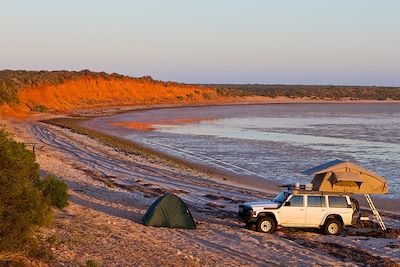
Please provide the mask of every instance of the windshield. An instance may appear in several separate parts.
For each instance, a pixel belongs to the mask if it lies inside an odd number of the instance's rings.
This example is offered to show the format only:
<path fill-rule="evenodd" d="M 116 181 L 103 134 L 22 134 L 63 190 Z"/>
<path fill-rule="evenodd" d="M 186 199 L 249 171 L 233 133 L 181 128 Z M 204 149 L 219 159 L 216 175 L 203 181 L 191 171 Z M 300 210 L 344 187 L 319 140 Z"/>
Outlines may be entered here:
<path fill-rule="evenodd" d="M 290 194 L 288 192 L 284 191 L 281 192 L 281 193 L 277 195 L 273 201 L 277 203 L 278 203 L 282 204 L 287 198 Z"/>

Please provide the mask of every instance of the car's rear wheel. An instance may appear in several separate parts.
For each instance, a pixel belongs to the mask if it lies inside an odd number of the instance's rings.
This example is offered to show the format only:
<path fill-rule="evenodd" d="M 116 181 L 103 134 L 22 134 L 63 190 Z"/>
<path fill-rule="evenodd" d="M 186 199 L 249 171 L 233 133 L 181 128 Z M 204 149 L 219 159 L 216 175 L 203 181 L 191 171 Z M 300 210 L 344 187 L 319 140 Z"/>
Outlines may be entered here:
<path fill-rule="evenodd" d="M 257 222 L 257 231 L 265 233 L 273 233 L 276 229 L 276 223 L 274 219 L 268 216 L 264 216 L 266 217 L 261 217 Z"/>
<path fill-rule="evenodd" d="M 324 233 L 328 235 L 339 235 L 341 232 L 343 228 L 343 226 L 341 222 L 339 220 L 335 219 L 328 219 L 325 223 L 323 227 Z"/>

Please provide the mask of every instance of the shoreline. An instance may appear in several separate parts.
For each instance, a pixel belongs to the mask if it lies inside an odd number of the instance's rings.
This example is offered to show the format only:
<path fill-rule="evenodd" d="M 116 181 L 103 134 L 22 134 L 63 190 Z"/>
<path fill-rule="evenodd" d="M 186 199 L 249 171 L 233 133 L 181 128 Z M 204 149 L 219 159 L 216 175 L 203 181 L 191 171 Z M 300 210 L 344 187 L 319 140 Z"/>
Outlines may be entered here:
<path fill-rule="evenodd" d="M 13 112 L 9 113 L 2 113 L 0 108 L 0 119 L 11 120 L 15 119 L 17 120 L 36 121 L 57 118 L 71 117 L 82 118 L 91 117 L 108 116 L 136 111 L 142 111 L 158 109 L 197 107 L 225 106 L 250 105 L 264 105 L 273 104 L 271 105 L 288 104 L 292 105 L 301 104 L 327 104 L 325 105 L 334 104 L 356 104 L 400 104 L 400 100 L 344 100 L 335 100 L 300 98 L 274 97 L 276 98 L 260 96 L 236 96 L 234 97 L 225 97 L 225 100 L 219 101 L 212 101 L 197 103 L 187 103 L 179 104 L 175 103 L 167 104 L 132 104 L 116 105 L 96 106 L 88 108 L 76 109 L 68 111 L 56 112 L 52 111 L 46 112 L 39 112 L 17 113 Z M 1 104 L 7 106 L 7 110 L 11 109 L 5 104 Z"/>
<path fill-rule="evenodd" d="M 76 119 L 72 118 L 68 119 L 63 119 L 45 120 L 41 122 L 68 129 L 76 133 L 85 135 L 101 142 L 113 148 L 126 153 L 143 153 L 144 157 L 154 158 L 154 157 L 164 161 L 172 167 L 184 168 L 188 168 L 196 172 L 202 172 L 211 175 L 214 181 L 224 184 L 258 191 L 265 190 L 265 193 L 277 193 L 282 190 L 278 187 L 282 184 L 276 181 L 255 176 L 234 174 L 234 173 L 227 171 L 205 164 L 192 162 L 151 148 L 127 139 L 105 133 L 87 124 L 87 121 L 104 116 L 99 116 L 86 119 Z M 245 176 L 246 180 L 242 180 Z"/>
<path fill-rule="evenodd" d="M 294 99 L 283 97 L 285 98 L 278 97 L 274 98 L 259 96 L 249 96 L 245 97 L 234 97 L 229 101 L 225 101 L 209 103 L 209 102 L 193 104 L 194 103 L 184 104 L 156 104 L 134 105 L 124 105 L 97 107 L 81 109 L 77 109 L 73 111 L 63 113 L 64 115 L 81 116 L 105 116 L 136 111 L 141 111 L 159 109 L 197 107 L 225 106 L 250 105 L 284 104 L 400 104 L 400 100 L 327 100 L 322 100 L 294 98 Z"/>

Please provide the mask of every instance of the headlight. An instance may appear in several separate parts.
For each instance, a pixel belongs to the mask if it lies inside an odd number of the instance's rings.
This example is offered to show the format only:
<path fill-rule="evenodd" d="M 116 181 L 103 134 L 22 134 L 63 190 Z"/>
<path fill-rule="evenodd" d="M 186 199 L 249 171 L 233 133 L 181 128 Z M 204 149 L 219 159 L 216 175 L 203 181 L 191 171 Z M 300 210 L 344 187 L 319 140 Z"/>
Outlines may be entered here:
<path fill-rule="evenodd" d="M 241 205 L 239 208 L 239 213 L 243 213 L 243 207 Z"/>

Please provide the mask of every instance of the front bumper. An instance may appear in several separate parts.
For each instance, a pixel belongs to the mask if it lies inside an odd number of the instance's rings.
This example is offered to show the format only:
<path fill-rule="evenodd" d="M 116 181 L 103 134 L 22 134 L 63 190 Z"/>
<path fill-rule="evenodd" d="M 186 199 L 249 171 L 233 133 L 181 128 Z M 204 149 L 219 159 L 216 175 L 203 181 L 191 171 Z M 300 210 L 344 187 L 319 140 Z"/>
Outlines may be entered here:
<path fill-rule="evenodd" d="M 257 217 L 253 217 L 253 211 L 252 209 L 248 207 L 243 205 L 239 205 L 239 210 L 238 215 L 241 220 L 246 223 L 250 223 L 255 222 L 257 221 Z"/>

